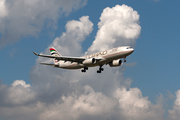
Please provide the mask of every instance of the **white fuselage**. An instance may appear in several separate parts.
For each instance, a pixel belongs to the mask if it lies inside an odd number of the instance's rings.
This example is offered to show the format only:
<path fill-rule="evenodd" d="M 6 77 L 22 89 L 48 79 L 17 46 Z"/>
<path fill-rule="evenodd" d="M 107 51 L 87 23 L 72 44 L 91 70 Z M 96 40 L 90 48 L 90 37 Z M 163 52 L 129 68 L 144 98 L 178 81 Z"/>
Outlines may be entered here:
<path fill-rule="evenodd" d="M 86 66 L 87 67 L 101 66 L 110 62 L 114 60 L 120 59 L 122 58 L 126 58 L 126 56 L 130 55 L 134 50 L 134 49 L 128 46 L 122 46 L 124 47 L 119 47 L 104 51 L 89 55 L 85 56 L 82 57 L 88 59 L 89 59 L 93 58 L 98 59 L 100 58 L 101 60 L 95 62 L 95 63 L 87 65 Z M 56 64 L 57 65 L 61 68 L 66 69 L 77 69 L 84 68 L 85 66 L 85 65 L 75 62 L 63 61 L 59 60 Z"/>

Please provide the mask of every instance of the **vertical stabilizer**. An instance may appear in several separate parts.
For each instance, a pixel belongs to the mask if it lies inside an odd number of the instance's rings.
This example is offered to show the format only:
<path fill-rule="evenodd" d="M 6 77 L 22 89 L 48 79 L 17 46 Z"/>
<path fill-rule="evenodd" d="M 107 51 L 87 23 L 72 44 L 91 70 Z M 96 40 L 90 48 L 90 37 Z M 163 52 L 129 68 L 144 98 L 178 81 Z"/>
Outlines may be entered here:
<path fill-rule="evenodd" d="M 51 55 L 60 56 L 62 55 L 53 47 L 52 47 L 48 50 L 50 50 Z"/>
<path fill-rule="evenodd" d="M 52 47 L 48 50 L 50 50 L 51 55 L 56 56 L 61 56 L 61 54 L 53 47 Z M 57 64 L 58 64 L 58 60 L 56 59 L 54 59 L 54 63 Z"/>

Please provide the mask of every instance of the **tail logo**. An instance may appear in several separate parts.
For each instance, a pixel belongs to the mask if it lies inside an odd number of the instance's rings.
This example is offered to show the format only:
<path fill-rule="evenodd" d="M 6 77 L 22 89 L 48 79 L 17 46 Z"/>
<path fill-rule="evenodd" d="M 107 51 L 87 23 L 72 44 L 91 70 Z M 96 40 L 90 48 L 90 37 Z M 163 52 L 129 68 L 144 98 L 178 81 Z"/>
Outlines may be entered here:
<path fill-rule="evenodd" d="M 52 56 L 53 54 L 57 56 L 61 56 L 61 54 L 53 47 L 52 47 L 49 49 Z"/>
<path fill-rule="evenodd" d="M 56 53 L 57 54 L 58 54 L 56 50 L 53 48 L 48 49 L 50 50 L 51 55 Z"/>

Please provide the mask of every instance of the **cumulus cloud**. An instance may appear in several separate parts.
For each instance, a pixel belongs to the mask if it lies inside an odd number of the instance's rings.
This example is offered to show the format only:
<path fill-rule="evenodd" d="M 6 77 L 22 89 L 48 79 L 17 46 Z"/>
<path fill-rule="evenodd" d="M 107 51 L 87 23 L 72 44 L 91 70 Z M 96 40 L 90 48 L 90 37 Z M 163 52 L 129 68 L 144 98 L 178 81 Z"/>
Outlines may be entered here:
<path fill-rule="evenodd" d="M 129 45 L 134 46 L 137 38 L 138 38 L 140 34 L 141 28 L 139 24 L 139 14 L 134 10 L 130 7 L 126 5 L 117 5 L 114 7 L 110 8 L 108 7 L 104 9 L 102 13 L 100 18 L 100 22 L 98 24 L 99 29 L 97 33 L 96 38 L 91 46 L 88 50 L 88 52 L 92 52 L 105 50 L 111 48 L 124 45 Z"/>
<path fill-rule="evenodd" d="M 31 103 L 33 99 L 34 101 L 35 96 L 35 92 L 32 91 L 31 88 L 30 84 L 26 84 L 26 82 L 22 80 L 17 80 L 13 82 L 11 86 L 7 86 L 7 85 L 0 84 L 0 88 L 1 92 L 0 93 L 2 97 L 1 100 L 1 105 L 4 106 L 12 106 L 23 105 L 28 104 L 31 100 Z"/>
<path fill-rule="evenodd" d="M 162 106 L 160 104 L 154 105 L 148 100 L 148 97 L 143 97 L 141 92 L 140 89 L 136 88 L 131 88 L 128 90 L 125 88 L 121 88 L 117 89 L 114 95 L 118 99 L 119 103 L 119 107 L 121 110 L 122 117 L 123 115 L 125 119 L 141 120 L 150 120 L 155 119 L 162 120 L 163 118 L 162 116 L 164 112 Z"/>
<path fill-rule="evenodd" d="M 26 84 L 26 82 L 22 80 L 17 80 L 13 82 L 12 85 L 14 87 L 18 86 L 19 85 L 24 87 L 25 88 L 29 88 L 30 86 L 30 84 Z"/>
<path fill-rule="evenodd" d="M 86 119 L 90 120 L 95 119 L 100 119 L 104 120 L 112 119 L 117 120 L 115 119 L 130 120 L 150 120 L 155 119 L 162 120 L 162 118 L 163 110 L 161 106 L 151 104 L 150 100 L 149 102 L 147 98 L 148 97 L 143 97 L 141 92 L 140 90 L 136 88 L 132 88 L 129 90 L 122 88 L 116 89 L 114 96 L 110 96 L 112 97 L 106 95 L 101 92 L 97 92 L 91 87 L 87 85 L 84 88 L 83 93 L 76 91 L 75 91 L 70 94 L 66 96 L 61 96 L 57 101 L 51 102 L 46 103 L 42 101 L 37 101 L 32 104 L 26 104 L 20 105 L 13 107 L 6 107 L 8 106 L 3 107 L 3 110 L 0 106 L 0 114 L 1 116 L 5 116 L 8 120 L 12 118 L 12 116 L 14 120 L 21 120 L 25 119 L 29 120 L 33 118 L 33 119 L 40 120 L 47 120 L 51 119 L 56 120 L 61 119 L 72 120 L 70 119 L 78 120 L 82 120 Z"/>
<path fill-rule="evenodd" d="M 35 93 L 31 91 L 30 86 L 30 85 L 25 83 L 25 81 L 21 80 L 17 80 L 12 83 L 12 87 L 10 87 L 7 91 L 7 95 L 8 95 L 6 99 L 6 102 L 11 103 L 13 103 L 15 105 L 19 105 L 27 103 L 30 101 L 32 101 L 35 97 Z"/>
<path fill-rule="evenodd" d="M 0 17 L 1 18 L 7 15 L 7 10 L 5 6 L 5 0 L 0 0 L 0 14 L 1 12 Z"/>
<path fill-rule="evenodd" d="M 168 111 L 169 113 L 169 118 L 172 120 L 178 120 L 180 117 L 180 91 L 179 89 L 176 93 L 176 99 L 174 103 L 173 109 Z"/>
<path fill-rule="evenodd" d="M 101 116 L 102 114 L 111 113 L 113 111 L 113 107 L 115 107 L 115 105 L 114 100 L 111 99 L 101 93 L 96 92 L 89 86 L 85 86 L 84 88 L 85 90 L 83 94 L 79 95 L 75 93 L 65 97 L 64 95 L 62 98 L 62 102 L 58 102 L 56 108 L 53 106 L 49 107 L 51 108 L 43 114 L 43 119 L 53 118 L 54 119 L 68 119 L 66 120 L 74 119 L 79 119 L 77 120 L 85 119 L 89 119 L 98 116 L 101 118 L 106 118 L 105 116 Z M 49 114 L 50 110 L 52 114 Z M 108 114 L 110 115 L 112 114 Z M 106 116 L 108 116 L 107 114 Z M 63 108 L 65 109 L 62 109 Z"/>
<path fill-rule="evenodd" d="M 74 20 L 70 21 L 66 24 L 66 32 L 62 34 L 62 36 L 56 38 L 50 46 L 54 46 L 57 49 L 63 54 L 66 55 L 70 55 L 77 56 L 82 55 L 82 48 L 80 43 L 85 40 L 86 37 L 92 32 L 93 28 L 93 23 L 89 20 L 89 16 L 84 16 L 80 18 L 79 21 Z"/>
<path fill-rule="evenodd" d="M 0 42 L 0 47 L 1 47 L 9 43 L 15 42 L 19 40 L 20 38 L 30 36 L 38 36 L 38 34 L 42 29 L 44 27 L 55 29 L 56 29 L 57 19 L 58 21 L 59 16 L 63 14 L 68 15 L 72 10 L 76 10 L 86 5 L 87 1 L 88 0 L 0 0 L 0 32 L 2 36 L 1 35 Z"/>

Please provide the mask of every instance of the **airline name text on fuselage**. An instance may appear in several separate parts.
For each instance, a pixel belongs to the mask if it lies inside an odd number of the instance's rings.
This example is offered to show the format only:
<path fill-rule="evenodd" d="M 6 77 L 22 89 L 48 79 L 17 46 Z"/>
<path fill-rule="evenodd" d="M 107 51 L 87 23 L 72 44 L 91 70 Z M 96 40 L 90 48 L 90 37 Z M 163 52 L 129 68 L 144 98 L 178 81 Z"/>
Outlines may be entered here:
<path fill-rule="evenodd" d="M 83 57 L 87 58 L 91 58 L 105 55 L 109 52 L 106 50 L 107 51 L 100 52 L 93 54 L 85 56 Z M 114 48 L 114 49 L 108 51 L 114 52 L 117 51 L 118 48 Z"/>

